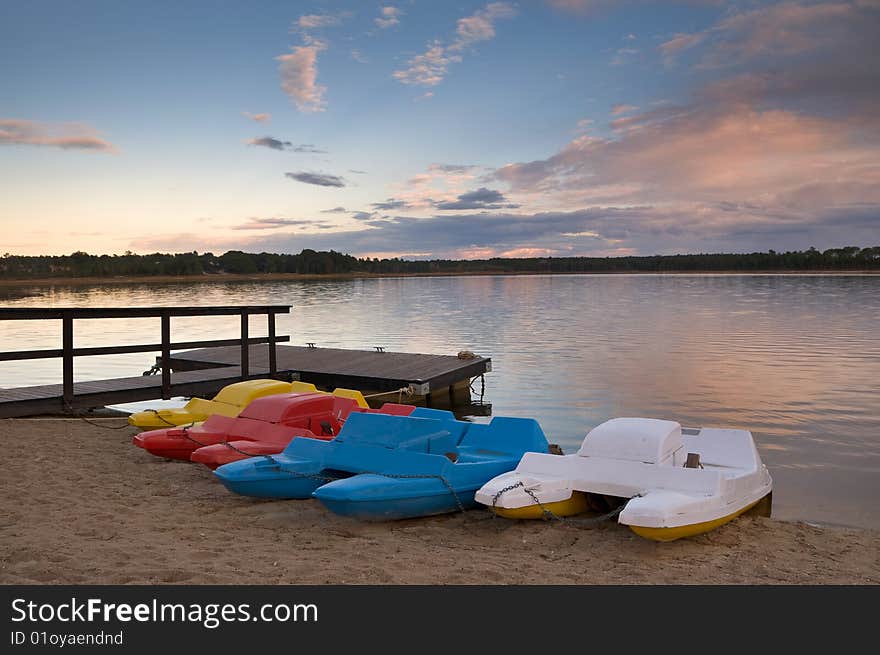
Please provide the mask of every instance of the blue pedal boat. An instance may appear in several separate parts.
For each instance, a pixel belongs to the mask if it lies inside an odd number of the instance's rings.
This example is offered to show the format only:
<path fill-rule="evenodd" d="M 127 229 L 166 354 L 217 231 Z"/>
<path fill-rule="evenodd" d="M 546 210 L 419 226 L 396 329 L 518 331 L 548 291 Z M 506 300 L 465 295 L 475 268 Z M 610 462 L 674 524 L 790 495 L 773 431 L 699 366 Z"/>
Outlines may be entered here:
<path fill-rule="evenodd" d="M 548 442 L 535 419 L 496 417 L 488 424 L 474 424 L 456 420 L 451 412 L 418 407 L 409 417 L 375 414 L 353 414 L 333 441 L 295 440 L 281 454 L 238 461 L 219 467 L 214 473 L 228 489 L 239 494 L 267 498 L 302 499 L 314 496 L 334 513 L 366 520 L 392 520 L 437 514 L 475 507 L 474 492 L 493 477 L 514 469 L 525 452 L 548 452 Z"/>

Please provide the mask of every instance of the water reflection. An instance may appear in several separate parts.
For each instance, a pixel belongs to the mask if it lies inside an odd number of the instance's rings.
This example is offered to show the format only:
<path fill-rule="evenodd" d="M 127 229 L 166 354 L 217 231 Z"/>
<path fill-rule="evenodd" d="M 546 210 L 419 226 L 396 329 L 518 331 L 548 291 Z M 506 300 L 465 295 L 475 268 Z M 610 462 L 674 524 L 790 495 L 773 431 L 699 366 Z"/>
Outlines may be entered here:
<path fill-rule="evenodd" d="M 489 276 L 285 282 L 201 283 L 40 289 L 36 296 L 1 301 L 4 306 L 135 306 L 150 305 L 276 303 L 295 305 L 292 314 L 278 318 L 278 331 L 297 345 L 310 341 L 326 347 L 367 348 L 451 354 L 463 349 L 494 357 L 486 391 L 497 415 L 535 416 L 551 439 L 571 451 L 589 428 L 612 416 L 658 416 L 693 425 L 740 427 L 752 430 L 776 482 L 775 516 L 880 527 L 880 511 L 876 507 L 880 462 L 880 343 L 876 328 L 880 312 L 880 278 L 867 276 L 620 276 Z M 76 322 L 76 345 L 101 345 L 157 341 L 158 318 Z M 0 322 L 0 349 L 56 348 L 60 342 L 60 322 Z M 139 374 L 153 362 L 149 354 L 77 359 L 76 376 L 79 380 Z M 237 337 L 238 317 L 173 318 L 171 331 L 175 340 Z M 0 363 L 0 387 L 59 381 L 60 361 Z M 252 317 L 251 333 L 265 335 L 265 317 Z"/>

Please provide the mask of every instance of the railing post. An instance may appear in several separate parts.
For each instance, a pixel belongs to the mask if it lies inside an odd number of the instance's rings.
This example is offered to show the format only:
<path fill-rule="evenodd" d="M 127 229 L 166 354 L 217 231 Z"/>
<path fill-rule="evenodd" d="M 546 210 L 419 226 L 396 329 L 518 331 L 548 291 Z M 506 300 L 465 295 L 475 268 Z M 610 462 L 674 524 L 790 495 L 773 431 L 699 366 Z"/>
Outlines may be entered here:
<path fill-rule="evenodd" d="M 249 356 L 248 333 L 248 311 L 246 308 L 242 308 L 241 313 L 241 359 L 240 357 L 241 377 L 244 381 L 249 375 Z"/>
<path fill-rule="evenodd" d="M 63 389 L 63 401 L 65 406 L 65 410 L 71 410 L 74 396 L 73 377 L 73 315 L 70 311 L 65 311 L 62 316 L 62 367 Z"/>
<path fill-rule="evenodd" d="M 171 397 L 171 380 L 170 357 L 170 315 L 167 310 L 163 310 L 160 315 L 161 317 L 161 364 L 162 386 L 162 399 L 168 399 Z"/>
<path fill-rule="evenodd" d="M 269 360 L 269 373 L 270 377 L 274 377 L 277 372 L 276 348 L 275 339 L 276 334 L 275 329 L 275 313 L 270 310 L 267 315 L 268 319 L 268 338 Z"/>

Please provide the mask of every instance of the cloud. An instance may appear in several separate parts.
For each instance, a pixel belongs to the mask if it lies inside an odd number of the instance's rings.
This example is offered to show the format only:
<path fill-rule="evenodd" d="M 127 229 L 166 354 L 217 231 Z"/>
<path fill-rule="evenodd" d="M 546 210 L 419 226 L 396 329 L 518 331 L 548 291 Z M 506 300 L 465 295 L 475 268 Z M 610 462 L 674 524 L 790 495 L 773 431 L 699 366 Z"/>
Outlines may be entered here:
<path fill-rule="evenodd" d="M 625 235 L 626 247 L 661 249 L 678 232 L 680 250 L 787 249 L 826 243 L 874 243 L 880 224 L 880 88 L 876 83 L 876 34 L 880 32 L 880 13 L 853 5 L 787 4 L 728 16 L 696 40 L 678 42 L 670 51 L 697 48 L 699 65 L 718 64 L 712 76 L 695 89 L 690 100 L 681 105 L 663 104 L 644 111 L 619 105 L 612 109 L 611 134 L 596 135 L 589 129 L 546 158 L 511 163 L 494 171 L 493 179 L 507 184 L 511 197 L 531 208 L 548 205 L 566 209 L 600 202 L 607 207 L 650 207 Z M 846 31 L 847 37 L 830 41 L 812 36 L 824 20 L 830 35 Z M 778 36 L 774 41 L 765 30 L 769 25 Z M 586 227 L 607 239 L 609 232 Z"/>
<path fill-rule="evenodd" d="M 279 69 L 282 90 L 286 93 L 301 112 L 317 112 L 324 111 L 325 107 L 323 96 L 327 88 L 317 84 L 317 54 L 326 47 L 322 44 L 314 44 L 303 46 L 293 47 L 291 53 L 279 56 L 275 59 L 280 62 Z"/>
<path fill-rule="evenodd" d="M 612 107 L 611 112 L 612 116 L 619 116 L 619 115 L 632 112 L 638 109 L 638 107 L 632 105 L 624 104 L 617 104 Z"/>
<path fill-rule="evenodd" d="M 661 44 L 660 48 L 664 55 L 671 56 L 697 45 L 705 39 L 706 35 L 702 33 L 694 34 L 677 34 L 671 39 Z"/>
<path fill-rule="evenodd" d="M 478 42 L 493 39 L 496 35 L 494 23 L 498 20 L 504 18 L 511 18 L 517 14 L 513 6 L 505 2 L 494 2 L 489 4 L 482 10 L 476 12 L 472 15 L 458 20 L 456 28 L 456 36 L 449 49 L 453 51 L 462 50 Z"/>
<path fill-rule="evenodd" d="M 361 211 L 352 213 L 352 217 L 356 220 L 364 221 L 372 219 L 376 215 L 372 212 L 368 212 Z"/>
<path fill-rule="evenodd" d="M 36 121 L 17 119 L 0 119 L 0 145 L 24 145 L 47 146 L 68 150 L 81 150 L 113 153 L 117 152 L 117 148 L 111 143 L 97 136 L 94 129 L 87 125 L 76 123 L 44 123 Z"/>
<path fill-rule="evenodd" d="M 449 164 L 432 164 L 430 169 L 446 173 L 465 173 L 471 171 L 477 167 L 473 165 Z"/>
<path fill-rule="evenodd" d="M 319 226 L 320 222 L 302 219 L 278 218 L 250 218 L 247 223 L 232 226 L 232 230 L 264 230 L 295 226 Z"/>
<path fill-rule="evenodd" d="M 363 64 L 370 63 L 366 56 L 364 56 L 360 50 L 356 49 L 351 49 L 350 54 L 351 58 L 357 62 Z"/>
<path fill-rule="evenodd" d="M 286 172 L 285 176 L 303 183 L 320 186 L 341 188 L 347 186 L 344 178 L 334 175 L 312 172 Z"/>
<path fill-rule="evenodd" d="M 319 149 L 312 144 L 301 144 L 295 145 L 291 142 L 281 140 L 268 136 L 265 137 L 253 138 L 246 141 L 247 144 L 265 147 L 276 150 L 283 151 L 287 151 L 299 153 L 309 153 L 324 154 L 327 152 Z"/>
<path fill-rule="evenodd" d="M 792 56 L 829 46 L 845 44 L 854 30 L 858 33 L 857 21 L 864 17 L 876 26 L 876 16 L 870 16 L 858 2 L 834 1 L 813 3 L 788 2 L 747 10 L 729 15 L 707 30 L 690 34 L 679 34 L 659 47 L 668 58 L 702 44 L 708 47 L 699 64 L 703 67 L 715 67 L 728 66 L 761 57 L 782 55 Z"/>
<path fill-rule="evenodd" d="M 406 68 L 393 72 L 393 77 L 403 84 L 425 86 L 434 86 L 440 83 L 447 74 L 449 65 L 463 61 L 462 52 L 477 43 L 495 38 L 495 22 L 501 19 L 510 18 L 516 15 L 516 9 L 506 2 L 493 2 L 471 15 L 457 20 L 455 35 L 450 45 L 446 47 L 440 39 L 429 42 L 425 52 L 408 60 Z"/>
<path fill-rule="evenodd" d="M 322 210 L 321 209 L 321 213 L 345 213 L 346 209 L 342 206 L 338 206 L 330 209 Z"/>
<path fill-rule="evenodd" d="M 276 150 L 286 150 L 294 145 L 289 141 L 283 141 L 267 136 L 265 137 L 255 138 L 249 139 L 246 143 L 253 145 L 261 146 Z"/>
<path fill-rule="evenodd" d="M 249 112 L 242 112 L 242 115 L 256 122 L 263 123 L 267 123 L 271 121 L 271 113 L 263 113 L 253 114 Z"/>
<path fill-rule="evenodd" d="M 299 28 L 303 30 L 310 30 L 317 29 L 339 25 L 344 16 L 337 14 L 312 14 L 300 16 L 296 23 Z"/>
<path fill-rule="evenodd" d="M 402 209 L 407 207 L 410 205 L 405 201 L 401 200 L 397 200 L 393 198 L 388 198 L 385 202 L 372 203 L 371 205 L 374 209 L 386 211 L 390 211 Z"/>
<path fill-rule="evenodd" d="M 374 19 L 374 23 L 381 29 L 386 29 L 398 25 L 400 22 L 399 17 L 402 13 L 399 9 L 393 6 L 385 6 L 380 8 L 380 17 Z"/>
<path fill-rule="evenodd" d="M 461 57 L 456 55 L 447 56 L 445 47 L 438 40 L 430 43 L 425 53 L 415 56 L 407 62 L 407 68 L 393 72 L 393 77 L 402 83 L 410 85 L 433 86 L 439 84 L 445 77 L 449 64 L 461 61 Z"/>
<path fill-rule="evenodd" d="M 459 195 L 455 201 L 448 201 L 435 203 L 435 207 L 440 210 L 463 210 L 486 209 L 515 208 L 520 206 L 508 202 L 504 195 L 499 191 L 482 187 L 476 190 L 465 193 Z"/>
<path fill-rule="evenodd" d="M 640 50 L 632 48 L 619 48 L 616 52 L 610 63 L 613 66 L 619 66 L 623 65 L 632 57 L 640 52 Z"/>

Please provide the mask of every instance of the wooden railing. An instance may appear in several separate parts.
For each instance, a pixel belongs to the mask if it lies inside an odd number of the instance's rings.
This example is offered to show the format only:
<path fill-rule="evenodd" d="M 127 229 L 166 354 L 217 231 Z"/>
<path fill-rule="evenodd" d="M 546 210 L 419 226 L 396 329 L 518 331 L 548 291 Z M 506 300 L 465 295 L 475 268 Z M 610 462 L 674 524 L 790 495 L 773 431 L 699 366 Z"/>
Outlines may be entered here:
<path fill-rule="evenodd" d="M 21 320 L 60 319 L 62 323 L 62 347 L 58 349 L 29 350 L 0 352 L 0 361 L 57 358 L 62 358 L 63 400 L 67 406 L 72 404 L 74 394 L 73 357 L 161 351 L 159 361 L 162 373 L 162 398 L 170 398 L 171 381 L 170 350 L 241 345 L 241 379 L 249 377 L 249 345 L 265 343 L 269 345 L 269 375 L 274 376 L 277 372 L 276 343 L 289 341 L 291 337 L 275 335 L 275 314 L 290 312 L 290 305 L 262 305 L 255 306 L 154 307 L 132 308 L 0 308 L 0 320 Z M 74 348 L 74 319 L 125 318 L 151 318 L 161 319 L 160 342 L 147 344 Z M 240 337 L 236 339 L 222 339 L 176 342 L 171 341 L 171 317 L 216 316 L 240 315 Z M 248 318 L 252 315 L 266 315 L 268 320 L 268 337 L 248 337 Z"/>

